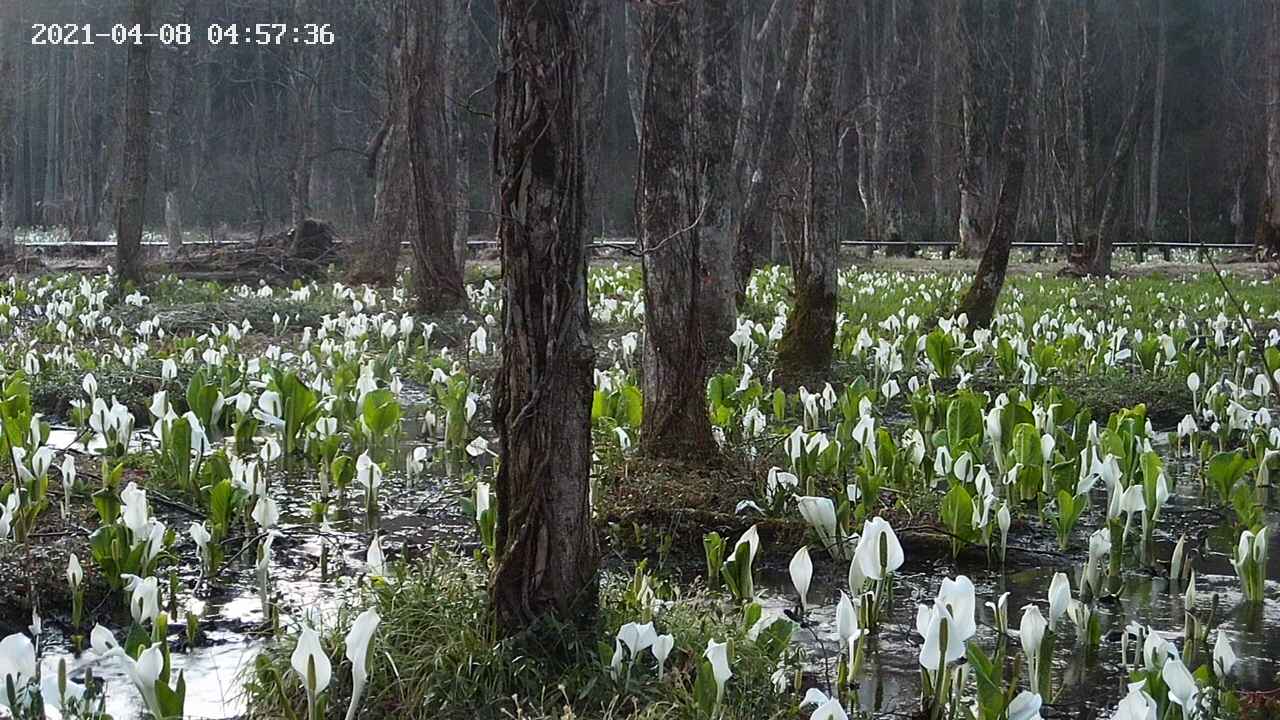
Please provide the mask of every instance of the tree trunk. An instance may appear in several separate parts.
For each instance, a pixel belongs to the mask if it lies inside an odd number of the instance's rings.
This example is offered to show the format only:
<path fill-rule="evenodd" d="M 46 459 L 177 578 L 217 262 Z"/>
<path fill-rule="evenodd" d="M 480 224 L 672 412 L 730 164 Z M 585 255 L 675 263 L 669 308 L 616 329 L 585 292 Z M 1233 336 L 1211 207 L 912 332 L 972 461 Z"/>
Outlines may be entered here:
<path fill-rule="evenodd" d="M 149 105 L 150 85 L 149 64 L 151 49 L 149 41 L 145 40 L 128 46 L 128 52 L 124 120 L 124 140 L 122 148 L 122 186 L 118 195 L 116 226 L 117 243 L 116 250 L 117 280 L 121 287 L 127 284 L 140 285 L 145 280 L 141 242 L 144 222 L 150 128 Z M 149 33 L 151 26 L 151 0 L 130 0 L 129 23 L 141 27 L 143 34 Z"/>
<path fill-rule="evenodd" d="M 496 480 L 498 565 L 492 580 L 491 597 L 499 629 L 510 636 L 549 615 L 586 627 L 594 617 L 598 590 L 598 553 L 590 507 L 591 436 L 590 415 L 594 353 L 589 337 L 582 199 L 583 140 L 578 115 L 579 81 L 576 1 L 498 0 L 500 50 L 498 66 L 495 155 L 498 190 L 498 235 L 502 252 L 504 335 L 502 365 L 496 381 L 494 418 L 499 434 L 501 459 Z"/>
<path fill-rule="evenodd" d="M 645 323 L 643 440 L 649 455 L 663 458 L 701 460 L 715 450 L 705 400 L 707 367 L 700 306 L 703 292 L 699 233 L 698 172 L 694 156 L 693 131 L 695 77 L 691 49 L 688 7 L 683 3 L 639 6 L 642 44 L 648 63 L 644 87 L 636 207 L 640 246 L 643 256 Z"/>
<path fill-rule="evenodd" d="M 803 191 L 804 211 L 800 237 L 789 237 L 789 251 L 794 281 L 795 298 L 779 345 L 777 367 L 784 384 L 795 385 L 824 377 L 830 370 L 836 328 L 838 227 L 836 223 L 837 183 L 835 157 L 838 132 L 833 98 L 835 82 L 834 77 L 835 16 L 833 0 L 813 0 L 811 22 L 803 22 L 804 16 L 798 17 L 798 23 L 809 28 L 806 81 L 802 104 L 805 132 L 805 154 Z"/>
<path fill-rule="evenodd" d="M 729 338 L 736 328 L 736 303 L 737 279 L 734 273 L 733 211 L 736 199 L 733 154 L 741 101 L 740 77 L 735 65 L 740 61 L 739 23 L 730 7 L 731 0 L 702 0 L 698 6 L 701 11 L 698 36 L 700 48 L 698 70 L 697 147 L 700 152 L 702 219 L 699 229 L 699 263 L 703 285 L 699 305 L 705 352 L 709 365 L 716 366 L 734 355 Z"/>
<path fill-rule="evenodd" d="M 386 16 L 386 49 L 383 67 L 386 96 L 385 114 L 382 125 L 371 140 L 366 151 L 366 175 L 374 179 L 374 199 L 373 216 L 367 242 L 353 253 L 347 277 L 349 282 L 385 286 L 393 284 L 397 279 L 397 268 L 402 241 L 415 236 L 413 187 L 411 171 L 408 160 L 406 107 L 408 102 L 406 86 L 403 80 L 410 74 L 405 53 L 408 5 L 402 2 L 392 3 Z"/>
<path fill-rule="evenodd" d="M 14 79 L 0 86 L 0 263 L 10 261 L 15 252 L 17 202 L 15 184 L 17 147 L 18 101 L 22 79 L 17 75 L 12 55 L 24 50 L 11 33 L 20 26 L 0 16 L 0 77 Z"/>
<path fill-rule="evenodd" d="M 375 187 L 373 221 L 367 246 L 354 254 L 352 268 L 349 275 L 350 282 L 386 286 L 395 284 L 402 241 L 415 236 L 416 230 L 412 178 L 407 155 L 406 125 L 404 115 L 404 100 L 398 95 L 402 92 L 397 81 L 395 91 L 389 90 L 388 118 L 375 139 L 372 160 Z M 396 65 L 389 69 L 389 75 L 398 75 L 400 71 Z"/>
<path fill-rule="evenodd" d="M 776 189 L 774 183 L 782 174 L 788 160 L 792 158 L 794 147 L 790 139 L 791 127 L 801 88 L 800 75 L 804 65 L 808 27 L 796 20 L 792 25 L 787 38 L 783 66 L 773 90 L 755 165 L 747 182 L 744 200 L 735 234 L 735 268 L 737 291 L 743 293 L 752 273 L 769 251 L 771 241 L 772 211 L 769 204 Z M 795 10 L 797 18 L 808 17 L 812 0 L 799 0 Z"/>
<path fill-rule="evenodd" d="M 468 0 L 449 0 L 446 41 L 448 57 L 445 69 L 449 86 L 446 95 L 447 121 L 453 180 L 450 203 L 453 220 L 453 255 L 461 275 L 465 276 L 465 266 L 468 255 L 468 242 L 470 226 L 470 153 L 464 105 L 467 95 L 468 42 L 469 34 Z"/>
<path fill-rule="evenodd" d="M 1105 276 L 1111 274 L 1114 245 L 1113 229 L 1116 217 L 1120 210 L 1120 196 L 1124 185 L 1123 177 L 1133 158 L 1139 129 L 1145 121 L 1145 113 L 1150 110 L 1150 104 L 1144 102 L 1148 79 L 1148 71 L 1143 69 L 1138 79 L 1124 120 L 1117 137 L 1111 159 L 1099 182 L 1103 205 L 1086 250 L 1085 262 L 1080 269 L 1089 275 Z"/>
<path fill-rule="evenodd" d="M 1280 0 L 1269 0 L 1266 7 L 1265 86 L 1266 107 L 1265 114 L 1266 133 L 1265 182 L 1265 199 L 1258 227 L 1256 247 L 1259 253 L 1269 257 L 1280 257 Z"/>
<path fill-rule="evenodd" d="M 859 65 L 863 80 L 863 95 L 859 109 L 857 127 L 859 150 L 857 185 L 864 216 L 864 237 L 872 243 L 867 245 L 867 257 L 871 256 L 876 244 L 885 244 L 887 254 L 911 254 L 915 248 L 900 246 L 902 225 L 902 184 L 897 176 L 902 163 L 905 114 L 894 102 L 903 91 L 898 85 L 903 80 L 902 55 L 906 52 L 901 38 L 898 0 L 889 0 L 879 4 L 860 3 L 857 16 L 863 40 L 859 44 Z"/>
<path fill-rule="evenodd" d="M 416 227 L 410 239 L 413 255 L 413 280 L 417 307 L 420 312 L 436 312 L 464 307 L 467 302 L 462 273 L 454 256 L 452 218 L 446 199 L 452 196 L 452 185 L 447 175 L 448 161 L 438 155 L 443 146 L 438 140 L 442 137 L 444 94 L 439 36 L 435 25 L 415 0 L 405 0 L 407 19 L 404 65 L 410 73 L 401 80 L 407 93 L 407 142 L 412 179 Z"/>
<path fill-rule="evenodd" d="M 183 68 L 191 62 L 184 48 L 171 48 L 170 52 L 168 78 L 169 86 L 166 90 L 166 103 L 164 119 L 164 148 L 163 167 L 165 232 L 168 252 L 172 257 L 180 254 L 182 243 L 182 214 L 179 190 L 182 183 L 184 151 L 182 129 L 188 122 L 183 116 L 184 110 L 189 104 L 186 92 L 190 85 L 190 80 L 184 76 Z"/>
<path fill-rule="evenodd" d="M 314 161 L 316 97 L 318 91 L 317 82 L 319 69 L 313 58 L 315 52 L 313 48 L 294 44 L 289 52 L 292 71 L 288 74 L 290 94 L 289 118 L 291 127 L 290 148 L 291 158 L 288 176 L 288 191 L 290 207 L 290 225 L 295 228 L 308 217 L 311 211 L 310 187 Z M 292 0 L 292 17 L 298 22 L 308 14 L 307 0 Z"/>
<path fill-rule="evenodd" d="M 579 9 L 581 33 L 584 44 L 579 57 L 579 66 L 583 76 L 581 85 L 580 112 L 584 145 L 584 188 L 583 192 L 586 221 L 584 227 L 589 247 L 597 228 L 602 236 L 606 231 L 604 220 L 604 199 L 601 168 L 605 155 L 610 102 L 610 70 L 615 19 L 614 10 L 605 6 L 602 0 L 580 0 Z M 593 219 L 600 224 L 593 229 Z"/>
<path fill-rule="evenodd" d="M 988 181 L 987 160 L 990 149 L 988 141 L 990 111 L 988 94 L 984 89 L 991 84 L 986 75 L 983 43 L 986 39 L 983 31 L 982 4 L 960 2 L 971 6 L 971 12 L 959 12 L 965 26 L 962 45 L 964 62 L 961 69 L 962 85 L 962 157 L 959 178 L 959 211 L 957 256 L 966 258 L 979 257 L 984 253 L 984 245 L 990 234 L 990 216 L 987 197 L 990 185 Z"/>
<path fill-rule="evenodd" d="M 65 69 L 68 64 L 63 54 L 56 53 L 48 58 L 48 78 L 46 86 L 47 109 L 45 131 L 45 158 L 44 183 L 41 206 L 41 222 L 47 226 L 69 226 L 68 202 L 64 195 L 60 175 L 59 161 L 62 157 L 62 110 L 64 99 Z"/>
<path fill-rule="evenodd" d="M 625 62 L 627 85 L 627 97 L 637 143 L 641 140 L 642 127 L 643 97 L 646 69 L 643 42 L 641 35 L 641 11 L 634 3 L 628 2 L 624 4 L 624 26 Z"/>
<path fill-rule="evenodd" d="M 1000 188 L 992 230 L 971 287 L 959 304 L 958 311 L 967 315 L 970 327 L 988 327 L 993 319 L 997 301 L 1005 279 L 1012 239 L 1022 195 L 1026 163 L 1027 92 L 1031 80 L 1033 37 L 1032 14 L 1029 7 L 1030 0 L 1015 0 L 1010 38 L 1011 75 L 1008 92 L 1008 110 L 1000 144 L 1005 162 L 1004 180 Z"/>
<path fill-rule="evenodd" d="M 944 139 L 946 132 L 943 120 L 950 79 L 945 75 L 949 70 L 948 50 L 954 45 L 953 32 L 948 26 L 947 3 L 934 1 L 929 8 L 929 32 L 931 40 L 929 96 L 929 156 L 928 160 L 930 197 L 929 218 L 929 232 L 932 239 L 940 241 L 948 237 L 945 220 L 946 206 L 943 184 L 945 163 L 944 157 Z M 845 155 L 841 142 L 839 155 L 842 165 Z M 847 136 L 842 132 L 841 140 Z M 842 171 L 840 177 L 845 177 Z"/>

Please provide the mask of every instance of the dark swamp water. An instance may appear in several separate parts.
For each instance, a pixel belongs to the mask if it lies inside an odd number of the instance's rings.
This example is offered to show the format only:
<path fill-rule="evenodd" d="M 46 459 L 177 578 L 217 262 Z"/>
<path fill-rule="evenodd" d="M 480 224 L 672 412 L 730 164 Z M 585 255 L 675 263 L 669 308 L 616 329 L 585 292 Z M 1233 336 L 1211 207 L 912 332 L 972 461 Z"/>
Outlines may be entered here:
<path fill-rule="evenodd" d="M 1210 500 L 1202 498 L 1189 466 L 1178 465 L 1183 476 L 1154 533 L 1153 568 L 1126 568 L 1121 601 L 1096 605 L 1103 627 L 1102 647 L 1088 656 L 1074 642 L 1074 631 L 1064 619 L 1054 655 L 1053 698 L 1046 698 L 1045 717 L 1104 717 L 1121 695 L 1125 678 L 1120 665 L 1120 633 L 1130 621 L 1152 626 L 1180 646 L 1184 619 L 1182 588 L 1172 588 L 1159 564 L 1167 562 L 1180 535 L 1186 533 L 1198 579 L 1198 610 L 1204 616 L 1217 595 L 1217 624 L 1228 633 L 1240 660 L 1233 673 L 1236 685 L 1251 689 L 1275 688 L 1280 665 L 1280 606 L 1275 579 L 1267 582 L 1267 598 L 1261 607 L 1244 604 L 1229 554 L 1235 543 L 1229 520 Z M 421 478 L 411 481 L 389 472 L 380 491 L 380 514 L 373 520 L 364 516 L 358 489 L 354 489 L 321 533 L 312 521 L 310 503 L 317 489 L 308 477 L 273 478 L 273 495 L 280 504 L 282 536 L 275 542 L 272 575 L 282 626 L 291 627 L 305 614 L 332 617 L 344 594 L 354 592 L 375 527 L 390 558 L 441 549 L 470 555 L 476 543 L 471 520 L 462 513 L 463 486 L 435 465 Z M 879 636 L 870 644 L 858 688 L 858 704 L 872 716 L 910 716 L 918 708 L 919 676 L 917 656 L 921 640 L 915 632 L 916 603 L 932 600 L 942 578 L 966 573 L 978 588 L 978 642 L 990 652 L 995 646 L 993 618 L 983 604 L 1008 591 L 1009 625 L 1016 629 L 1022 606 L 1033 601 L 1044 607 L 1051 577 L 1060 570 L 1075 578 L 1089 534 L 1101 520 L 1102 488 L 1096 488 L 1094 510 L 1083 518 L 1073 534 L 1073 553 L 1058 554 L 1051 531 L 1029 524 L 1011 534 L 1008 569 L 987 566 L 978 553 L 963 553 L 957 566 L 946 553 L 908 554 L 898 580 L 893 611 L 885 617 Z M 267 641 L 268 632 L 254 580 L 251 550 L 225 566 L 214 582 L 197 583 L 194 575 L 182 578 L 185 589 L 170 631 L 174 669 L 185 673 L 187 716 L 202 718 L 236 718 L 246 712 L 240 678 Z M 838 642 L 833 613 L 849 567 L 816 549 L 809 628 L 798 631 L 794 640 L 809 649 L 811 683 L 827 691 Z M 73 655 L 68 638 L 49 622 L 43 641 L 45 658 L 64 658 L 76 677 L 88 665 L 106 684 L 107 711 L 119 719 L 137 717 L 142 707 L 134 688 L 115 662 L 98 662 L 91 653 Z M 781 613 L 795 604 L 784 559 L 756 568 L 765 611 Z M 186 647 L 182 619 L 187 609 L 199 616 L 203 638 L 196 647 Z M 1280 578 L 1280 533 L 1271 532 L 1268 578 Z M 329 580 L 321 580 L 321 554 L 327 544 Z M 191 517 L 164 517 L 171 526 L 185 529 Z M 765 548 L 770 557 L 789 557 L 792 549 Z M 1274 529 L 1280 514 L 1269 510 L 1266 520 Z M 191 545 L 180 533 L 179 545 Z"/>

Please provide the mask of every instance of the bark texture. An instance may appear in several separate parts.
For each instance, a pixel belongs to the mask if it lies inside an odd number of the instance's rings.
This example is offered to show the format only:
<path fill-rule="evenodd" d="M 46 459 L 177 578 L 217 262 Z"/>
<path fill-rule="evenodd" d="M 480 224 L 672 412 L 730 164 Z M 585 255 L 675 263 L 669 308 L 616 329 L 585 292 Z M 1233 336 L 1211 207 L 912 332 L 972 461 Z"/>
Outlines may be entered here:
<path fill-rule="evenodd" d="M 736 230 L 735 249 L 735 271 L 739 295 L 744 292 L 751 274 L 770 254 L 773 218 L 770 202 L 777 189 L 775 185 L 783 174 L 787 163 L 794 156 L 790 136 L 795 110 L 798 105 L 809 30 L 804 22 L 795 21 L 788 32 L 783 66 L 772 92 L 755 163 L 746 182 L 745 197 Z M 795 7 L 796 18 L 808 18 L 811 14 L 812 0 L 799 0 Z"/>
<path fill-rule="evenodd" d="M 733 154 L 741 100 L 740 76 L 735 66 L 740 60 L 739 22 L 732 11 L 730 0 L 702 0 L 699 6 L 701 14 L 698 30 L 700 52 L 698 72 L 697 147 L 701 154 L 701 201 L 703 205 L 699 247 L 703 289 L 700 304 L 705 351 L 710 365 L 715 366 L 734 355 L 729 336 L 734 332 L 737 317 L 736 300 L 737 283 L 733 268 L 734 246 L 732 219 L 736 199 Z"/>
<path fill-rule="evenodd" d="M 962 158 L 959 177 L 959 209 L 957 254 L 961 257 L 981 257 L 991 226 L 991 210 L 989 206 L 989 187 L 988 156 L 991 149 L 988 140 L 990 114 L 986 56 L 983 8 L 984 3 L 959 1 L 965 7 L 957 16 L 964 21 L 966 41 L 962 43 L 964 62 L 961 67 L 962 85 L 961 101 L 962 107 Z"/>
<path fill-rule="evenodd" d="M 959 312 L 967 314 L 970 327 L 988 327 L 992 321 L 997 301 L 1005 279 L 1011 244 L 1022 194 L 1026 165 L 1026 129 L 1029 85 L 1031 81 L 1033 36 L 1032 14 L 1029 6 L 1031 0 L 1015 0 L 1013 11 L 1012 53 L 1011 76 L 1008 93 L 1008 110 L 1000 144 L 1005 160 L 1004 181 L 1000 188 L 992 229 L 972 285 L 959 304 Z"/>
<path fill-rule="evenodd" d="M 1266 7 L 1266 64 L 1265 88 L 1266 106 L 1265 167 L 1266 171 L 1263 213 L 1258 226 L 1256 246 L 1259 252 L 1270 257 L 1280 256 L 1280 0 L 1268 0 Z"/>
<path fill-rule="evenodd" d="M 0 262 L 4 262 L 11 258 L 15 249 L 16 216 L 18 207 L 14 179 L 16 174 L 18 101 L 17 82 L 0 84 Z M 17 25 L 0 17 L 0 77 L 15 78 L 15 64 L 12 56 L 23 49 L 10 41 L 10 34 Z"/>
<path fill-rule="evenodd" d="M 386 26 L 389 40 L 384 65 L 385 84 L 387 96 L 384 122 L 369 144 L 367 151 L 366 173 L 374 178 L 374 199 L 373 220 L 367 242 L 353 254 L 348 278 L 350 282 L 384 286 L 395 283 L 402 241 L 413 236 L 415 214 L 412 179 L 407 153 L 407 128 L 405 86 L 403 80 L 406 76 L 404 45 L 408 22 L 405 13 L 412 12 L 404 3 L 395 3 L 388 14 Z"/>
<path fill-rule="evenodd" d="M 1161 157 L 1163 146 L 1163 122 L 1165 89 L 1168 61 L 1167 0 L 1157 0 L 1157 25 L 1156 73 L 1152 115 L 1150 157 L 1148 180 L 1148 201 L 1144 232 L 1148 242 L 1156 240 L 1158 233 L 1160 176 Z"/>
<path fill-rule="evenodd" d="M 443 54 L 437 25 L 414 0 L 402 0 L 406 3 L 405 58 L 402 64 L 409 73 L 401 81 L 406 85 L 407 145 L 413 185 L 414 231 L 410 239 L 413 255 L 413 279 L 417 310 L 421 312 L 436 312 L 464 307 L 467 302 L 461 270 L 454 254 L 453 239 L 453 215 L 450 209 L 453 187 L 449 179 L 444 105 Z"/>
<path fill-rule="evenodd" d="M 1145 101 L 1148 73 L 1144 69 L 1139 78 L 1113 150 L 1110 161 L 1099 182 L 1099 195 L 1103 201 L 1097 221 L 1085 245 L 1084 253 L 1077 265 L 1078 269 L 1086 274 L 1104 276 L 1111 274 L 1114 249 L 1114 232 L 1117 216 L 1120 211 L 1121 194 L 1125 185 L 1123 177 L 1133 161 L 1139 130 L 1152 106 Z"/>
<path fill-rule="evenodd" d="M 151 51 L 150 41 L 145 41 L 129 45 L 128 51 L 122 156 L 123 163 L 122 184 L 118 199 L 116 219 L 117 244 L 116 249 L 116 267 L 118 282 L 138 285 L 145 281 L 141 242 L 145 211 L 150 121 L 149 113 L 150 85 L 149 67 Z M 130 0 L 129 22 L 142 28 L 144 34 L 151 31 L 151 0 Z"/>
<path fill-rule="evenodd" d="M 500 630 L 514 634 L 548 615 L 585 624 L 596 604 L 598 553 L 589 501 L 591 454 L 590 412 L 594 353 L 589 339 L 582 188 L 583 159 L 579 117 L 579 35 L 575 24 L 577 0 L 498 0 L 500 44 L 495 149 L 504 303 L 504 335 L 502 364 L 495 389 L 495 418 L 502 455 L 497 478 L 499 559 L 490 591 Z"/>
<path fill-rule="evenodd" d="M 863 80 L 862 97 L 856 122 L 858 141 L 857 187 L 863 210 L 866 239 L 875 243 L 898 244 L 902 239 L 903 215 L 902 179 L 905 175 L 904 138 L 906 128 L 905 113 L 900 105 L 905 80 L 904 59 L 907 50 L 902 31 L 905 20 L 900 0 L 887 0 L 881 3 L 860 3 L 857 11 L 858 21 L 863 39 L 859 44 L 859 64 Z M 905 251 L 899 247 L 891 252 L 900 254 Z M 868 255 L 875 246 L 868 244 Z M 905 254 L 915 250 L 907 246 Z"/>
<path fill-rule="evenodd" d="M 834 68 L 835 24 L 833 0 L 813 0 L 811 21 L 801 23 L 810 28 L 807 55 L 807 75 L 802 106 L 804 121 L 803 214 L 799 233 L 788 235 L 788 247 L 794 279 L 795 297 L 778 350 L 778 368 L 783 383 L 798 384 L 825 375 L 830 369 L 836 328 L 838 236 L 836 218 L 836 202 L 838 194 L 837 165 L 830 160 L 835 156 L 838 132 L 833 101 L 835 81 Z"/>
<path fill-rule="evenodd" d="M 702 213 L 698 202 L 699 177 L 694 158 L 693 131 L 695 75 L 691 49 L 689 8 L 685 4 L 652 3 L 638 7 L 641 41 L 647 58 L 641 118 L 640 165 L 637 186 L 637 225 L 643 258 L 645 321 L 643 440 L 648 453 L 654 457 L 702 460 L 715 449 L 705 402 L 707 366 L 700 305 L 703 292 L 698 222 Z"/>

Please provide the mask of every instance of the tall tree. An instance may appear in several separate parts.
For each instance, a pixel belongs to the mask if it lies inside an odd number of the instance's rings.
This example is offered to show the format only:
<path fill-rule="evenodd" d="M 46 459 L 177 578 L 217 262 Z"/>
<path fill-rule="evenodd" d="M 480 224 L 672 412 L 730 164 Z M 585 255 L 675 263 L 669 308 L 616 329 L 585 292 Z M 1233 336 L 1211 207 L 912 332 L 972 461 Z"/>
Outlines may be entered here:
<path fill-rule="evenodd" d="M 15 216 L 18 206 L 15 189 L 15 170 L 17 151 L 18 86 L 21 78 L 16 82 L 10 82 L 0 85 L 0 262 L 6 261 L 13 255 L 16 230 Z M 16 70 L 12 55 L 23 50 L 21 45 L 11 40 L 10 34 L 17 25 L 8 21 L 4 16 L 0 14 L 0 77 L 15 78 Z"/>
<path fill-rule="evenodd" d="M 1268 0 L 1265 15 L 1265 102 L 1266 129 L 1265 134 L 1265 200 L 1257 234 L 1257 249 L 1263 254 L 1273 257 L 1280 256 L 1280 0 Z"/>
<path fill-rule="evenodd" d="M 288 88 L 289 94 L 290 162 L 288 170 L 288 189 L 291 226 L 296 228 L 311 212 L 311 185 L 315 156 L 317 101 L 320 90 L 319 80 L 321 67 L 320 56 L 317 49 L 304 44 L 294 43 L 289 48 Z M 291 0 L 290 11 L 293 22 L 301 25 L 310 14 L 312 0 Z"/>
<path fill-rule="evenodd" d="M 733 354 L 729 336 L 735 331 L 737 282 L 732 268 L 735 246 L 732 230 L 732 218 L 736 198 L 733 156 L 741 99 L 741 79 L 736 67 L 740 60 L 740 22 L 731 9 L 731 0 L 701 0 L 698 28 L 699 51 L 696 145 L 701 155 L 701 213 L 699 259 L 703 289 L 700 300 L 704 346 L 709 363 L 714 364 Z"/>
<path fill-rule="evenodd" d="M 1000 187 L 994 220 L 988 240 L 972 284 L 959 305 L 959 312 L 967 314 L 971 327 L 988 327 L 992 321 L 997 301 L 1005 279 L 1012 239 L 1022 195 L 1026 164 L 1028 91 L 1031 81 L 1033 58 L 1033 15 L 1029 7 L 1031 0 L 1015 0 L 1012 10 L 1013 15 L 1009 34 L 1011 51 L 1009 55 L 1010 78 L 1008 86 L 1008 108 L 1000 145 L 1005 164 L 1004 179 Z"/>
<path fill-rule="evenodd" d="M 699 204 L 699 176 L 693 142 L 694 92 L 695 79 L 690 32 L 690 12 L 687 3 L 652 2 L 638 7 L 645 71 L 642 98 L 639 177 L 636 192 L 637 223 L 644 279 L 645 321 L 643 439 L 650 455 L 669 458 L 702 458 L 715 449 L 705 402 L 707 366 L 701 305 L 703 292 L 699 224 L 704 209 Z"/>
<path fill-rule="evenodd" d="M 866 239 L 876 243 L 897 244 L 903 237 L 904 138 L 907 116 L 903 98 L 908 49 L 903 30 L 908 14 L 903 6 L 905 0 L 886 0 L 860 3 L 857 14 L 862 40 L 859 44 L 859 65 L 863 80 L 863 91 L 857 121 L 858 151 L 857 187 L 862 206 Z"/>
<path fill-rule="evenodd" d="M 116 253 L 117 277 L 119 282 L 140 284 L 145 280 L 141 241 L 145 214 L 145 202 L 147 187 L 147 172 L 150 144 L 149 132 L 150 128 L 149 106 L 150 96 L 150 41 L 145 38 L 151 27 L 151 0 L 130 0 L 129 24 L 141 28 L 143 39 L 128 46 L 128 53 L 124 115 L 124 141 L 122 147 L 122 185 L 118 197 L 116 225 L 117 239 Z"/>
<path fill-rule="evenodd" d="M 406 66 L 405 36 L 409 23 L 406 13 L 413 12 L 408 4 L 399 0 L 387 3 L 385 22 L 386 48 L 383 63 L 385 94 L 383 122 L 366 149 L 366 174 L 375 180 L 373 218 L 367 242 L 353 254 L 348 275 L 350 282 L 389 285 L 395 282 L 402 241 L 416 234 L 413 188 L 407 148 L 407 106 L 409 101 L 404 80 L 410 71 Z"/>
<path fill-rule="evenodd" d="M 802 20 L 806 15 L 804 9 L 796 9 L 796 19 L 788 30 L 783 62 L 773 89 L 759 138 L 758 150 L 746 148 L 745 156 L 756 152 L 754 166 L 750 168 L 736 230 L 735 270 L 739 294 L 744 291 L 751 274 L 760 262 L 768 257 L 773 216 L 771 203 L 777 193 L 776 183 L 781 177 L 792 154 L 792 145 L 789 140 L 802 82 L 801 78 L 805 65 L 805 51 L 809 29 Z"/>
<path fill-rule="evenodd" d="M 778 369 L 785 381 L 793 384 L 819 377 L 830 370 L 836 328 L 838 235 L 836 217 L 838 191 L 837 166 L 832 160 L 836 155 L 837 123 L 834 102 L 835 79 L 834 60 L 836 16 L 832 0 L 811 0 L 798 3 L 797 9 L 811 10 L 811 21 L 804 15 L 797 16 L 797 23 L 809 28 L 806 80 L 801 108 L 804 129 L 801 155 L 803 159 L 803 216 L 799 236 L 787 238 L 794 281 L 794 300 L 778 350 Z"/>
<path fill-rule="evenodd" d="M 183 218 L 181 192 L 184 175 L 184 160 L 186 156 L 184 130 L 190 123 L 190 119 L 185 117 L 186 110 L 190 105 L 188 94 L 192 80 L 185 71 L 191 64 L 190 46 L 178 46 L 167 50 L 167 83 L 164 91 L 163 116 L 162 167 L 165 234 L 168 252 L 172 255 L 179 254 L 183 242 L 182 229 Z"/>
<path fill-rule="evenodd" d="M 1164 138 L 1163 133 L 1163 121 L 1168 59 L 1168 0 L 1156 0 L 1157 23 L 1156 72 L 1152 114 L 1150 156 L 1148 180 L 1148 200 L 1144 231 L 1147 241 L 1151 242 L 1157 240 L 1159 212 L 1160 169 Z"/>
<path fill-rule="evenodd" d="M 498 234 L 502 256 L 504 335 L 502 363 L 496 382 L 494 416 L 502 451 L 497 478 L 498 514 L 497 532 L 498 562 L 490 592 L 499 627 L 505 633 L 517 633 L 548 614 L 579 623 L 591 617 L 598 595 L 598 553 L 589 505 L 591 454 L 590 414 L 594 353 L 589 337 L 584 236 L 583 167 L 578 56 L 582 40 L 577 29 L 577 0 L 499 0 L 499 64 L 494 158 L 498 187 Z"/>
<path fill-rule="evenodd" d="M 959 0 L 957 4 L 964 7 L 956 15 L 965 27 L 959 45 L 964 60 L 961 64 L 962 150 L 959 178 L 959 210 L 957 254 L 963 257 L 980 257 L 990 230 L 992 210 L 989 206 L 990 180 L 988 157 L 990 151 L 989 134 L 990 107 L 987 45 L 992 39 L 987 37 L 986 3 L 981 0 Z"/>
<path fill-rule="evenodd" d="M 445 105 L 445 87 L 441 33 L 437 23 L 432 22 L 426 9 L 414 0 L 404 0 L 406 4 L 405 53 L 403 64 L 409 74 L 401 81 L 406 85 L 407 143 L 413 186 L 414 225 L 410 241 L 413 254 L 412 272 L 416 305 L 420 311 L 430 312 L 460 308 L 467 304 L 462 271 L 454 253 L 453 214 L 450 209 L 453 186 L 450 180 Z"/>
<path fill-rule="evenodd" d="M 468 78 L 470 25 L 469 0 L 449 0 L 446 17 L 447 29 L 445 40 L 447 49 L 447 60 L 444 68 L 448 85 L 445 100 L 452 182 L 450 201 L 453 217 L 453 255 L 461 273 L 465 274 L 465 264 L 469 252 L 468 243 L 470 232 L 470 193 L 471 179 L 470 146 L 465 104 Z"/>

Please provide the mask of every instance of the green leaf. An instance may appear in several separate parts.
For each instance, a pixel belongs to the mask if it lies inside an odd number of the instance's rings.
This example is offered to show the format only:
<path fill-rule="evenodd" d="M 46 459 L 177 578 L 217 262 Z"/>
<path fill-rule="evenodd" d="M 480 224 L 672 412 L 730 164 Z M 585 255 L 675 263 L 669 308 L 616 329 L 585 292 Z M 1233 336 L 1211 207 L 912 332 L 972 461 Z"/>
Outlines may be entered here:
<path fill-rule="evenodd" d="M 983 431 L 983 416 L 977 399 L 970 393 L 964 393 L 955 395 L 948 406 L 946 417 L 946 427 L 947 443 L 953 451 L 957 450 L 962 444 L 975 438 L 981 439 Z"/>
<path fill-rule="evenodd" d="M 386 438 L 401 420 L 401 408 L 395 396 L 389 389 L 381 388 L 365 394 L 362 411 L 362 416 L 366 426 L 379 438 Z M 301 401 L 305 406 L 305 397 Z"/>
<path fill-rule="evenodd" d="M 717 689 L 711 664 L 709 660 L 703 659 L 699 665 L 694 687 L 694 695 L 695 701 L 703 717 L 710 718 L 715 709 L 717 696 Z"/>
<path fill-rule="evenodd" d="M 631 429 L 639 428 L 642 424 L 643 414 L 643 398 L 639 389 L 633 385 L 624 385 L 619 392 L 624 410 L 623 418 Z"/>

